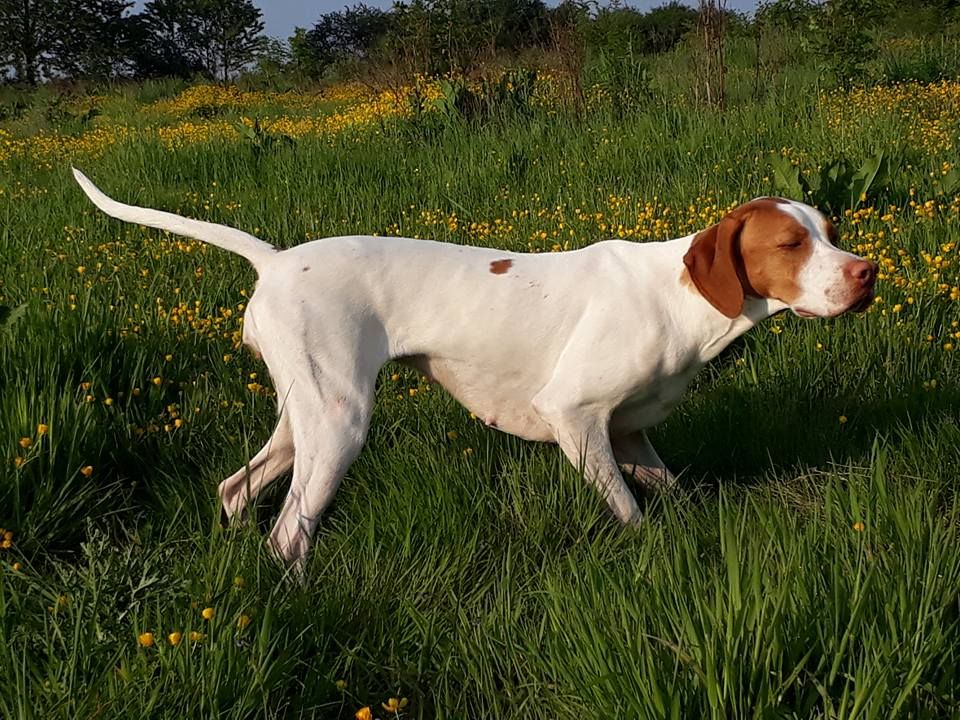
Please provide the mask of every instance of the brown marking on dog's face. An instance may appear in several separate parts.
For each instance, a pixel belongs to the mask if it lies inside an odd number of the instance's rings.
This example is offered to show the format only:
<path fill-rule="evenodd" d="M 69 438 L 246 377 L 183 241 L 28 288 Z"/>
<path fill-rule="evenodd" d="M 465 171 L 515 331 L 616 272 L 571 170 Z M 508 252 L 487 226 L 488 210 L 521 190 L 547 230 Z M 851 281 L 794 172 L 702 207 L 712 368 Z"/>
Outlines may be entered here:
<path fill-rule="evenodd" d="M 498 275 L 505 274 L 512 266 L 514 262 L 510 259 L 502 259 L 500 260 L 492 261 L 490 264 L 489 272 Z"/>
<path fill-rule="evenodd" d="M 829 240 L 830 244 L 836 246 L 839 238 L 838 233 L 835 227 L 831 221 L 827 218 L 824 219 L 825 229 L 825 233 Z"/>
<path fill-rule="evenodd" d="M 748 296 L 777 299 L 790 305 L 800 294 L 799 274 L 812 252 L 812 241 L 807 230 L 792 216 L 777 207 L 786 201 L 772 198 L 762 198 L 737 207 L 716 224 L 696 235 L 684 259 L 689 279 L 700 293 L 719 311 L 731 319 L 742 313 L 744 297 Z"/>
<path fill-rule="evenodd" d="M 309 266 L 305 266 L 302 268 L 302 272 L 306 272 L 310 270 L 310 268 Z"/>
<path fill-rule="evenodd" d="M 746 278 L 752 295 L 779 300 L 791 306 L 800 297 L 802 290 L 799 281 L 801 272 L 812 254 L 814 241 L 807 229 L 792 216 L 769 205 L 761 205 L 747 212 L 740 238 L 740 249 Z"/>

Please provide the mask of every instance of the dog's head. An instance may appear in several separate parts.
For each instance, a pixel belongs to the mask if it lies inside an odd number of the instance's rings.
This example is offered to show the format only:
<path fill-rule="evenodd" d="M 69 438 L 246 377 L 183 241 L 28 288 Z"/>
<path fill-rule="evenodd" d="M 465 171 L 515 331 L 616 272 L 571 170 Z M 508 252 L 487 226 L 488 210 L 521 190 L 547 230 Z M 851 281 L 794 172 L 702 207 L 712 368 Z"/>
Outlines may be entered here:
<path fill-rule="evenodd" d="M 734 318 L 742 314 L 745 297 L 754 297 L 778 301 L 801 317 L 832 317 L 849 311 L 862 312 L 873 302 L 877 264 L 836 248 L 834 244 L 837 234 L 830 220 L 814 208 L 801 203 L 778 198 L 759 198 L 736 208 L 715 225 L 697 234 L 683 260 L 694 285 L 707 301 L 727 317 Z"/>

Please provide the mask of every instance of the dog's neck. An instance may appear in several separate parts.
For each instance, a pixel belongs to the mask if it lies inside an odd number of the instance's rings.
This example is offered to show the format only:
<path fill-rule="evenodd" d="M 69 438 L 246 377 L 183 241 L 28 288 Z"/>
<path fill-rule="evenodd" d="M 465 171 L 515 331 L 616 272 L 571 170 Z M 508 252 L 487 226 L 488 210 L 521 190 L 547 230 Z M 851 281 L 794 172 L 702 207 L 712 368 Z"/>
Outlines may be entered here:
<path fill-rule="evenodd" d="M 788 308 L 788 304 L 775 299 L 746 296 L 741 313 L 736 318 L 729 318 L 714 307 L 697 289 L 690 279 L 683 261 L 683 257 L 695 236 L 691 235 L 668 242 L 671 246 L 671 270 L 680 276 L 682 285 L 686 286 L 689 292 L 681 295 L 681 301 L 670 310 L 678 325 L 678 330 L 695 344 L 700 361 L 706 363 L 715 357 L 734 340 L 754 327 L 762 321 Z M 696 319 L 697 328 L 688 328 L 691 317 Z M 685 328 L 694 332 L 684 332 Z"/>

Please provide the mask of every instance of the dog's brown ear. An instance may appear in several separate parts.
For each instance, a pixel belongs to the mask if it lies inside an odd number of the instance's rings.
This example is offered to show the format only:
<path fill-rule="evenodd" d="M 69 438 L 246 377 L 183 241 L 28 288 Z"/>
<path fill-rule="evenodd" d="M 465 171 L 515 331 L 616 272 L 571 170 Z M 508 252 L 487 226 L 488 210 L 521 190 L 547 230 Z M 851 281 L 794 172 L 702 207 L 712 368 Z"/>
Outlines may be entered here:
<path fill-rule="evenodd" d="M 729 318 L 734 318 L 741 314 L 744 301 L 744 290 L 738 271 L 740 264 L 739 236 L 743 226 L 743 218 L 728 215 L 718 223 L 697 234 L 684 257 L 684 263 L 696 288 L 715 308 Z"/>

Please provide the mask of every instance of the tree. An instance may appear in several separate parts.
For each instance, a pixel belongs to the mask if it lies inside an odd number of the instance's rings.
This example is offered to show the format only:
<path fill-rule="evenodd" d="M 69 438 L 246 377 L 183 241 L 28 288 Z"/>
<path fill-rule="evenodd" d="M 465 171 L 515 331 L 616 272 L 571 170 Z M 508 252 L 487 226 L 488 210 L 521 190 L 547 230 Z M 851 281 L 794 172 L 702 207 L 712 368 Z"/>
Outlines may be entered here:
<path fill-rule="evenodd" d="M 140 30 L 143 42 L 135 46 L 134 58 L 138 69 L 137 74 L 141 77 L 175 76 L 185 78 L 205 70 L 205 66 L 201 65 L 192 49 L 187 30 L 191 16 L 183 0 L 151 0 L 146 5 L 140 17 Z"/>
<path fill-rule="evenodd" d="M 262 12 L 249 0 L 149 0 L 143 13 L 144 23 L 149 31 L 148 43 L 139 56 L 139 62 L 145 74 L 173 74 L 186 76 L 199 71 L 225 82 L 235 73 L 254 60 L 264 45 Z"/>
<path fill-rule="evenodd" d="M 58 75 L 69 78 L 87 77 L 108 78 L 126 74 L 130 69 L 130 18 L 124 14 L 133 4 L 132 0 L 59 0 L 56 4 L 55 27 L 51 50 L 50 67 Z"/>
<path fill-rule="evenodd" d="M 665 52 L 671 50 L 680 42 L 683 37 L 695 29 L 697 25 L 698 15 L 697 10 L 675 1 L 654 8 L 643 16 L 641 31 L 644 37 L 644 50 L 653 53 Z"/>
<path fill-rule="evenodd" d="M 322 15 L 314 27 L 308 34 L 309 40 L 318 57 L 328 62 L 347 57 L 365 58 L 380 43 L 390 28 L 390 12 L 360 4 L 343 10 Z"/>
<path fill-rule="evenodd" d="M 264 27 L 261 11 L 253 5 L 252 0 L 184 0 L 183 4 L 187 11 L 183 28 L 192 55 L 212 77 L 218 77 L 226 83 L 232 74 L 254 60 L 258 52 L 262 49 L 264 40 L 262 34 Z"/>
<path fill-rule="evenodd" d="M 18 81 L 33 85 L 44 77 L 57 28 L 54 20 L 58 15 L 56 11 L 56 0 L 0 0 L 0 64 L 11 67 Z"/>

